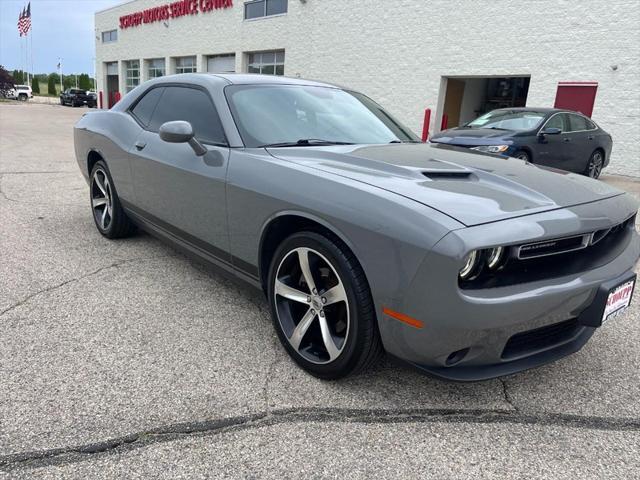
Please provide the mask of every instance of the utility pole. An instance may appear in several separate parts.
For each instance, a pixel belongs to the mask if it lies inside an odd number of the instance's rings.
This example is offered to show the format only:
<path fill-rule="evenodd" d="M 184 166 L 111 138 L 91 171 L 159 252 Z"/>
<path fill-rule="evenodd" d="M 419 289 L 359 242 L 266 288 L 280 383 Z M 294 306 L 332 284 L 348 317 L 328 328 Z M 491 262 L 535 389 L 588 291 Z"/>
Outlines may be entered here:
<path fill-rule="evenodd" d="M 63 60 L 60 56 L 59 58 L 60 77 L 61 85 L 61 94 L 64 90 L 63 77 L 63 69 L 62 60 Z"/>

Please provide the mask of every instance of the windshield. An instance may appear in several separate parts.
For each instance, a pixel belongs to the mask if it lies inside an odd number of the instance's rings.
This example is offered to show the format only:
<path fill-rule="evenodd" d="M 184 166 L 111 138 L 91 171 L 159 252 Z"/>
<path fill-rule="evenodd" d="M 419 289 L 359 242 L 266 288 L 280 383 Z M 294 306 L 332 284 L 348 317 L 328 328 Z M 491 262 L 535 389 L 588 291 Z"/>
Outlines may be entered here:
<path fill-rule="evenodd" d="M 537 128 L 545 117 L 544 113 L 531 111 L 522 111 L 494 110 L 474 120 L 466 125 L 468 128 L 491 128 L 508 130 L 523 131 L 531 130 Z"/>
<path fill-rule="evenodd" d="M 336 144 L 382 144 L 394 142 L 420 142 L 417 137 L 393 118 L 374 102 L 365 96 L 357 93 L 326 87 L 287 85 L 237 85 L 227 87 L 225 91 L 231 110 L 245 145 L 252 148 L 274 145 L 312 145 L 321 143 Z"/>

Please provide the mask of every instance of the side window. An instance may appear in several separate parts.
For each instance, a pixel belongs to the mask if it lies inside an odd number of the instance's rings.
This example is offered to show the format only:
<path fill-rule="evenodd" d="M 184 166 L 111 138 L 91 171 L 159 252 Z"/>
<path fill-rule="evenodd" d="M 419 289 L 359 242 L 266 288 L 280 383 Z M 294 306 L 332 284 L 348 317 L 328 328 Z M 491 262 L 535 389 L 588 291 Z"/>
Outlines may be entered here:
<path fill-rule="evenodd" d="M 208 95 L 199 89 L 184 87 L 166 87 L 152 117 L 148 128 L 156 133 L 164 122 L 180 120 L 189 122 L 192 126 L 197 139 L 205 143 L 226 144 L 224 132 L 216 110 Z"/>
<path fill-rule="evenodd" d="M 153 88 L 148 92 L 139 100 L 131 111 L 134 116 L 145 126 L 148 126 L 154 111 L 164 89 L 165 88 Z"/>
<path fill-rule="evenodd" d="M 565 114 L 556 114 L 551 117 L 549 121 L 546 123 L 545 128 L 557 128 L 564 132 L 568 131 L 565 120 Z"/>
<path fill-rule="evenodd" d="M 581 131 L 588 130 L 592 128 L 589 124 L 591 123 L 588 119 L 582 116 L 578 115 L 570 115 L 571 123 L 571 131 Z"/>

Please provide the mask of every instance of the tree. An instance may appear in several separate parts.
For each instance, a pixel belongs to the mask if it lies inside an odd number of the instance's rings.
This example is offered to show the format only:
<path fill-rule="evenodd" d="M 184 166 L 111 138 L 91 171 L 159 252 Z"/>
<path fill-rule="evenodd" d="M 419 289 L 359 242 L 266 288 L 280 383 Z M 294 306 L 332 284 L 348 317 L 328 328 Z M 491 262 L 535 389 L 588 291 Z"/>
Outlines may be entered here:
<path fill-rule="evenodd" d="M 63 79 L 64 87 L 65 90 L 69 88 L 75 88 L 76 84 L 76 80 L 75 75 L 71 74 L 67 75 L 64 75 Z"/>
<path fill-rule="evenodd" d="M 40 94 L 40 90 L 39 83 L 38 79 L 34 76 L 32 79 L 32 93 L 36 94 Z"/>
<path fill-rule="evenodd" d="M 48 78 L 48 94 L 52 95 L 56 95 L 57 94 L 56 87 L 57 74 L 50 74 Z"/>
<path fill-rule="evenodd" d="M 91 90 L 92 86 L 92 83 L 90 78 L 88 74 L 83 73 L 78 76 L 78 84 L 80 89 L 85 90 Z"/>
<path fill-rule="evenodd" d="M 15 83 L 18 84 L 23 84 L 24 82 L 24 72 L 21 70 L 14 70 L 13 75 L 14 80 L 15 78 Z"/>
<path fill-rule="evenodd" d="M 15 84 L 16 82 L 14 77 L 1 65 L 0 66 L 0 84 L 8 83 L 9 84 Z"/>
<path fill-rule="evenodd" d="M 7 91 L 13 88 L 15 81 L 14 77 L 0 64 L 0 97 L 6 96 Z"/>

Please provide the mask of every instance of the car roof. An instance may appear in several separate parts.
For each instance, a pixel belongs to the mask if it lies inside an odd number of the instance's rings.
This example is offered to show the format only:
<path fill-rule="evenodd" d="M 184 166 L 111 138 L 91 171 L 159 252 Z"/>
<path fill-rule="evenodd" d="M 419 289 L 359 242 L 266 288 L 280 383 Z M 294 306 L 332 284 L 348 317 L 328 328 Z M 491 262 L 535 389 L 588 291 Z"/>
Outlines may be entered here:
<path fill-rule="evenodd" d="M 572 110 L 554 108 L 544 107 L 513 107 L 509 108 L 501 108 L 492 111 L 506 111 L 523 112 L 527 112 L 548 114 L 560 112 L 577 113 L 580 112 L 570 111 Z"/>
<path fill-rule="evenodd" d="M 200 80 L 208 78 L 212 79 L 223 79 L 227 84 L 242 85 L 295 85 L 318 86 L 333 88 L 343 88 L 339 86 L 317 81 L 282 76 L 254 74 L 234 73 L 191 73 L 161 77 L 168 82 L 179 78 L 186 81 L 193 80 Z"/>

